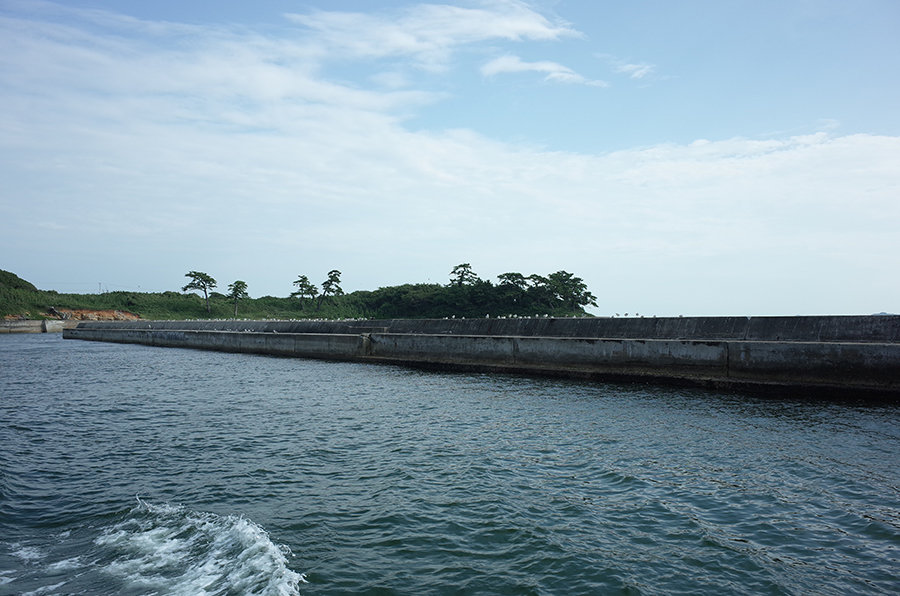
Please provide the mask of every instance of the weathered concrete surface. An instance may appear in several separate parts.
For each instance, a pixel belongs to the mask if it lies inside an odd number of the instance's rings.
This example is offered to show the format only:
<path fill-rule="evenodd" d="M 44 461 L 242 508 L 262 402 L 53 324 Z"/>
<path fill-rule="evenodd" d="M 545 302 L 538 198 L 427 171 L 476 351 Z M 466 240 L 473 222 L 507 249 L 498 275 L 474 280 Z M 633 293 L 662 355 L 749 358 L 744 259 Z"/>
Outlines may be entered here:
<path fill-rule="evenodd" d="M 352 334 L 373 333 L 488 336 L 612 338 L 623 339 L 689 339 L 720 340 L 900 343 L 900 315 L 883 316 L 734 317 L 622 318 L 542 318 L 424 319 L 349 321 L 234 321 L 230 320 L 208 321 L 142 321 L 86 322 L 78 327 L 87 328 L 100 324 L 103 328 L 132 329 L 177 329 L 295 333 L 335 333 Z"/>
<path fill-rule="evenodd" d="M 35 333 L 62 332 L 65 327 L 73 327 L 78 323 L 75 321 L 51 320 L 5 320 L 0 322 L 0 333 Z"/>
<path fill-rule="evenodd" d="M 536 319 L 325 321 L 234 321 L 84 322 L 64 332 L 65 338 L 353 361 L 389 363 L 452 370 L 480 370 L 604 379 L 676 382 L 712 387 L 801 392 L 819 395 L 870 396 L 900 401 L 900 316 L 875 316 L 871 317 L 672 318 L 668 319 Z"/>

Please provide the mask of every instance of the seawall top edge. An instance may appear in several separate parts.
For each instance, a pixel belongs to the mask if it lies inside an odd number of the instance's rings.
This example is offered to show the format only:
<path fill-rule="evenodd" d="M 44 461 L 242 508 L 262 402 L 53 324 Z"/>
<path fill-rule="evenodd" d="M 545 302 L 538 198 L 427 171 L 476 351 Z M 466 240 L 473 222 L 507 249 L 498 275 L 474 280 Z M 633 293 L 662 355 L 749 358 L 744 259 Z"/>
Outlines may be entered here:
<path fill-rule="evenodd" d="M 751 317 L 569 318 L 404 319 L 340 320 L 249 320 L 87 321 L 79 323 L 76 328 L 83 329 L 231 331 L 235 332 L 353 334 L 375 333 L 472 336 L 555 337 L 611 339 L 648 339 L 725 341 L 853 342 L 896 343 L 900 337 L 900 315 L 840 315 L 835 316 Z"/>

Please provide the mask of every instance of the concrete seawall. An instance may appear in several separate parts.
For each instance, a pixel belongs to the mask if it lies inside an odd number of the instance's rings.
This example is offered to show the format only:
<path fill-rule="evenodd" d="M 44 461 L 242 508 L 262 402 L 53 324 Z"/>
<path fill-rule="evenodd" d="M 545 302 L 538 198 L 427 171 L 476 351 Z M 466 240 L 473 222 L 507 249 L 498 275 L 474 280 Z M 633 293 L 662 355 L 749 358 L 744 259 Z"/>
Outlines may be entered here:
<path fill-rule="evenodd" d="M 57 333 L 62 332 L 65 327 L 75 327 L 76 321 L 51 320 L 24 320 L 0 321 L 0 333 Z"/>
<path fill-rule="evenodd" d="M 861 396 L 900 400 L 900 316 L 858 317 L 734 317 L 622 319 L 507 319 L 324 321 L 175 321 L 83 322 L 63 332 L 64 338 L 352 361 L 389 363 L 448 370 L 477 370 L 631 381 L 654 381 L 704 386 L 843 397 Z"/>

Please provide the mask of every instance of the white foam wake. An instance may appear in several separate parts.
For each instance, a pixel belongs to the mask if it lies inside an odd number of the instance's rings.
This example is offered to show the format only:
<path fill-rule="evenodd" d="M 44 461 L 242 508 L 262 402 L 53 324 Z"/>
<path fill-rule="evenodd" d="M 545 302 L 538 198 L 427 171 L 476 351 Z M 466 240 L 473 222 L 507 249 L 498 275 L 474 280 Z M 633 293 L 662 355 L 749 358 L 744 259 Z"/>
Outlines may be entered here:
<path fill-rule="evenodd" d="M 152 589 L 158 593 L 189 596 L 206 595 L 251 594 L 265 596 L 299 596 L 298 584 L 305 581 L 304 576 L 289 569 L 285 555 L 291 551 L 277 547 L 262 528 L 246 518 L 194 512 L 185 508 L 166 505 L 152 505 L 138 499 L 139 503 L 125 520 L 114 525 L 96 540 L 97 544 L 114 550 L 115 559 L 105 567 L 105 571 L 131 584 Z"/>

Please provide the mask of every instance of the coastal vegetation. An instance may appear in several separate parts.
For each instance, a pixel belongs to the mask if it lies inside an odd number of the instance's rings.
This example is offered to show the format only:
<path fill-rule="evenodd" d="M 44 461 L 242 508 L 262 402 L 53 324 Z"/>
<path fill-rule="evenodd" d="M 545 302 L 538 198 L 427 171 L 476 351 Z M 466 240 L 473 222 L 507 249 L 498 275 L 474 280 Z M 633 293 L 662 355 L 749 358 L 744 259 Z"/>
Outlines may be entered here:
<path fill-rule="evenodd" d="M 247 283 L 241 280 L 237 280 L 228 286 L 229 294 L 227 295 L 229 299 L 233 300 L 234 304 L 234 317 L 237 318 L 237 313 L 238 301 L 249 297 L 247 290 Z"/>
<path fill-rule="evenodd" d="M 203 292 L 204 297 L 208 314 L 211 313 L 211 309 L 209 299 L 209 292 L 217 286 L 216 280 L 209 275 L 203 272 L 191 271 L 184 275 L 192 280 L 182 288 L 183 293 L 195 290 Z"/>
<path fill-rule="evenodd" d="M 216 319 L 237 318 L 240 301 L 240 317 L 247 319 L 357 318 L 467 318 L 491 316 L 586 316 L 585 307 L 596 306 L 596 299 L 582 279 L 564 270 L 545 275 L 511 272 L 498 275 L 496 282 L 480 278 L 467 262 L 452 268 L 449 284 L 426 283 L 408 284 L 345 293 L 341 286 L 341 272 L 335 269 L 329 272 L 326 279 L 318 287 L 305 275 L 299 275 L 293 285 L 298 289 L 286 297 L 264 296 L 251 299 L 247 283 L 239 280 L 229 285 L 227 294 L 216 292 L 217 281 L 205 272 L 191 271 L 184 275 L 191 280 L 180 291 L 152 292 L 115 291 L 92 294 L 71 294 L 39 289 L 12 273 L 0 269 L 0 316 L 36 319 L 55 317 L 51 313 L 64 309 L 116 310 L 134 313 L 145 319 Z"/>

